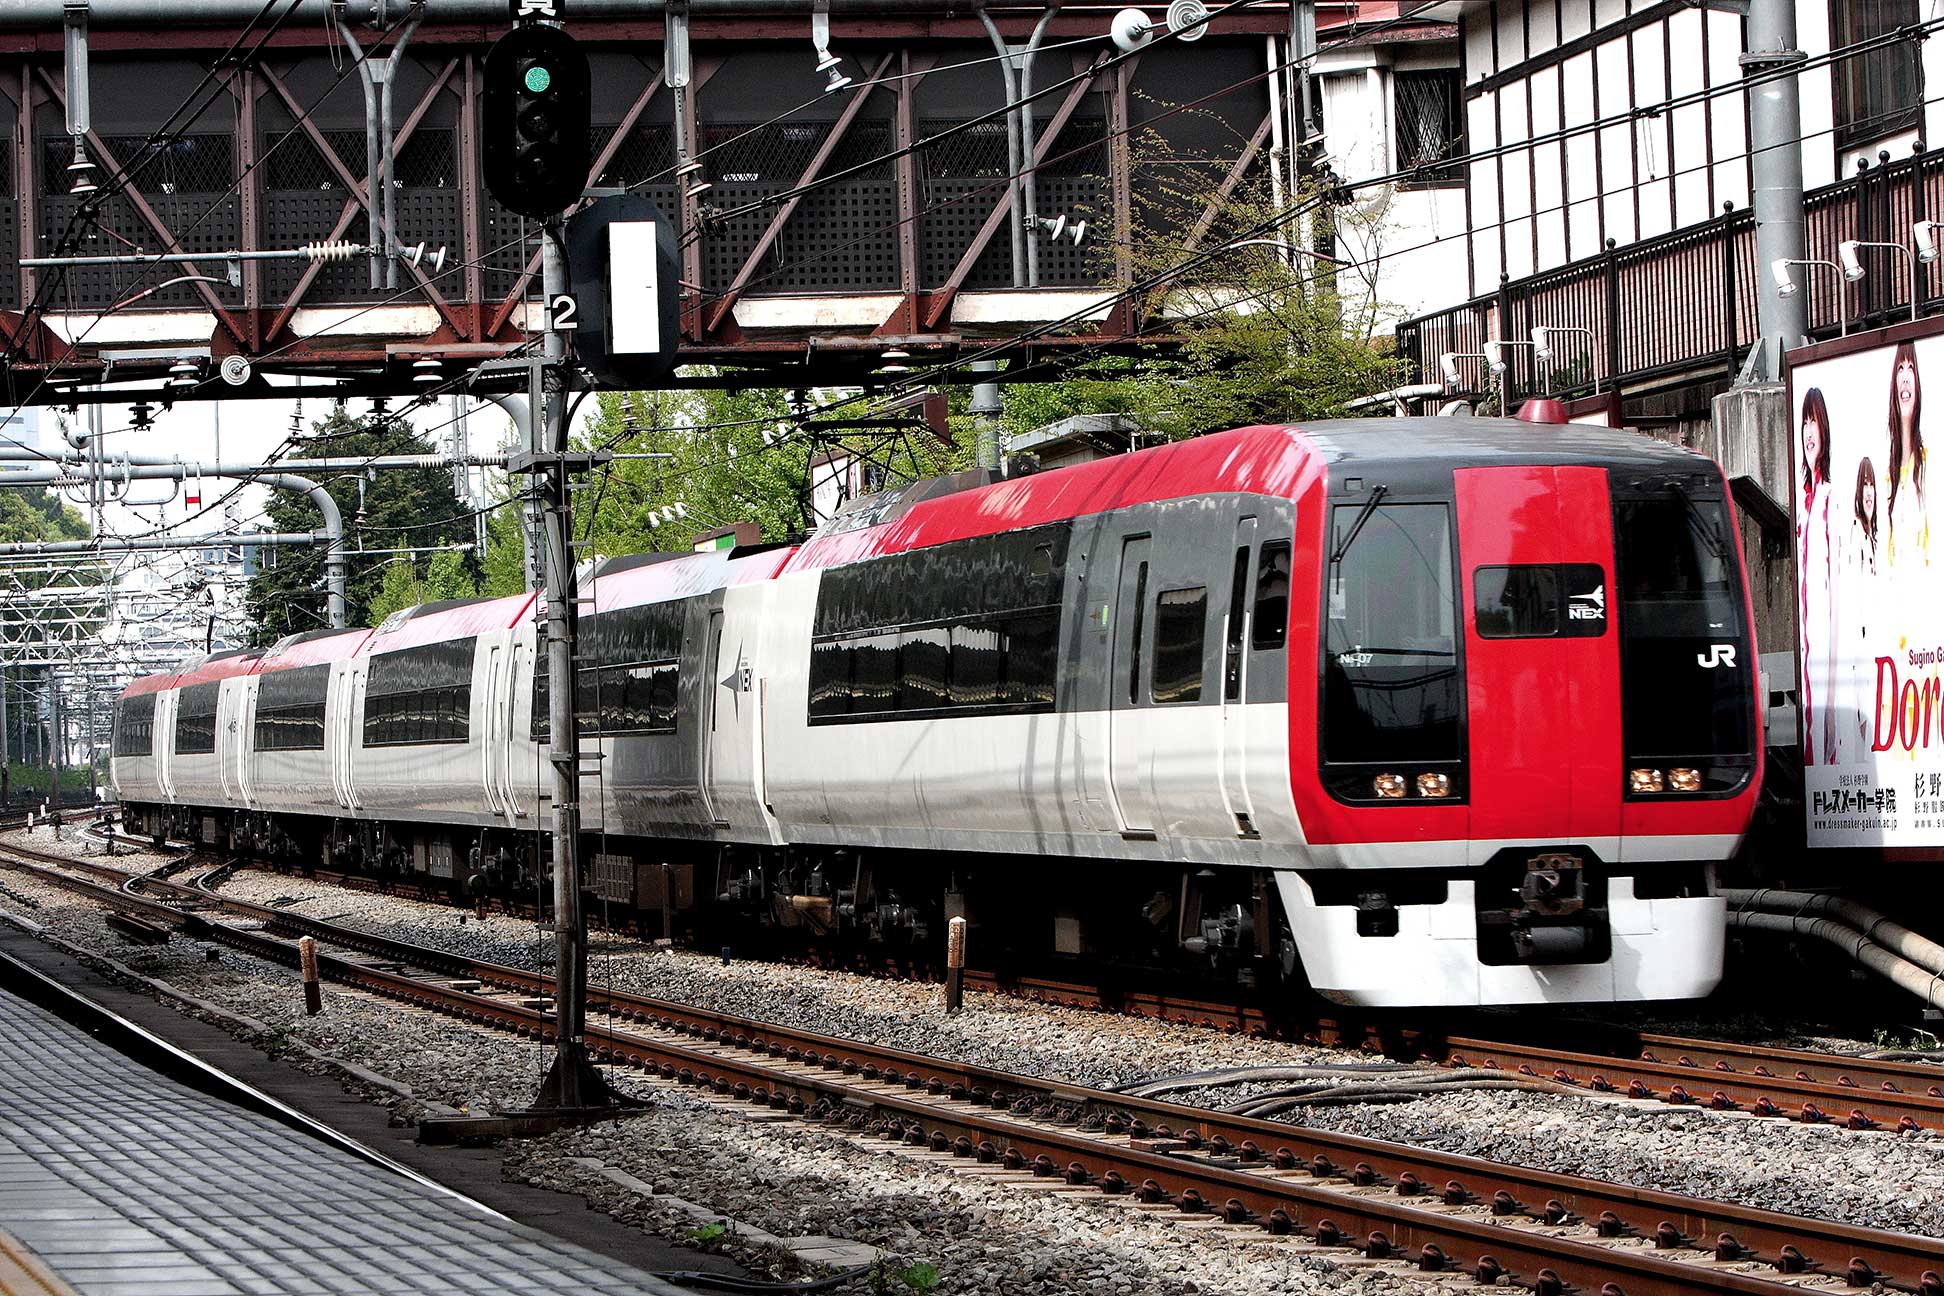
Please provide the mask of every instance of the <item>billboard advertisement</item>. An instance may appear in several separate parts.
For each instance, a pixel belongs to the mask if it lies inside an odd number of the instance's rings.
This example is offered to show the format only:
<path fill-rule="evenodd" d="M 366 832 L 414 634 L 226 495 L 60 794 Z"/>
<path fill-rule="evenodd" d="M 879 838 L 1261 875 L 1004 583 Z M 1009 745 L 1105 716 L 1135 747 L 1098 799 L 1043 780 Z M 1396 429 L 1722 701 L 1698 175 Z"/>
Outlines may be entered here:
<path fill-rule="evenodd" d="M 1792 415 L 1792 506 L 1797 579 L 1798 673 L 1808 839 L 1810 846 L 1936 847 L 1944 844 L 1944 581 L 1944 536 L 1934 549 L 1929 517 L 1939 469 L 1929 467 L 1922 407 L 1926 386 L 1944 402 L 1944 334 L 1871 346 L 1830 345 L 1791 366 L 1789 387 Z"/>

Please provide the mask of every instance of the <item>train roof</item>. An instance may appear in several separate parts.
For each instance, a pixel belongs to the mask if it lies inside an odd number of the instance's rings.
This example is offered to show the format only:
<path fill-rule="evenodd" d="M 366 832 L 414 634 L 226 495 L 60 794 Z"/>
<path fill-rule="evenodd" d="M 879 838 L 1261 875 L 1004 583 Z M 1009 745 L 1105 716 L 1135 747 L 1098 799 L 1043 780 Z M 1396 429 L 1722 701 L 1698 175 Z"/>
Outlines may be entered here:
<path fill-rule="evenodd" d="M 311 631 L 285 637 L 264 654 L 257 666 L 257 672 L 261 674 L 342 660 L 353 656 L 372 633 L 368 628 L 352 628 Z"/>
<path fill-rule="evenodd" d="M 1456 418 L 1445 416 L 1327 420 L 1291 425 L 1331 465 L 1390 465 L 1422 471 L 1511 464 L 1565 465 L 1578 464 L 1649 470 L 1711 462 L 1696 452 L 1637 433 L 1594 424 L 1540 424 L 1500 418 Z"/>
<path fill-rule="evenodd" d="M 402 610 L 387 619 L 358 650 L 361 654 L 373 654 L 420 646 L 430 643 L 461 639 L 516 626 L 533 605 L 535 597 L 531 592 L 501 597 L 453 600 Z"/>
<path fill-rule="evenodd" d="M 175 675 L 168 687 L 180 688 L 253 673 L 264 653 L 258 649 L 245 649 L 208 656 L 184 668 Z"/>
<path fill-rule="evenodd" d="M 896 552 L 1165 500 L 1238 492 L 1292 498 L 1321 472 L 1360 467 L 1424 481 L 1461 467 L 1501 464 L 1593 464 L 1626 469 L 1653 470 L 1710 463 L 1701 455 L 1636 433 L 1591 425 L 1534 424 L 1511 420 L 1439 417 L 1344 419 L 1245 427 L 1036 474 L 997 480 L 970 473 L 919 484 L 865 500 L 831 521 L 795 553 L 786 570 L 812 570 Z"/>
<path fill-rule="evenodd" d="M 604 561 L 582 585 L 582 596 L 591 600 L 593 612 L 664 602 L 734 586 L 767 581 L 779 573 L 795 549 L 788 545 L 761 545 L 695 552 L 621 556 Z"/>
<path fill-rule="evenodd" d="M 131 680 L 118 696 L 131 697 L 253 673 L 262 655 L 262 649 L 246 648 L 213 653 L 196 659 L 174 670 L 161 672 Z"/>

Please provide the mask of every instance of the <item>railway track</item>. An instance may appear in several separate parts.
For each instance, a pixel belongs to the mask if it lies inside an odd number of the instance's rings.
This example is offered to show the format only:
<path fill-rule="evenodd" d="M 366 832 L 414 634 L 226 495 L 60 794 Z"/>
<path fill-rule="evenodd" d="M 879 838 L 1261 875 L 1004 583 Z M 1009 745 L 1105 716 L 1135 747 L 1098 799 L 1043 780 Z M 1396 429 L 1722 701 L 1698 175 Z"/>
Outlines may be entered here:
<path fill-rule="evenodd" d="M 951 1164 L 968 1174 L 1018 1180 L 1044 1190 L 1098 1194 L 1140 1209 L 1190 1216 L 1211 1228 L 1277 1236 L 1324 1254 L 1362 1256 L 1423 1272 L 1521 1284 L 1545 1296 L 1581 1289 L 1613 1296 L 1695 1293 L 1778 1296 L 1789 1291 L 1873 1287 L 1944 1296 L 1944 1247 L 1938 1241 L 1631 1187 L 1052 1082 L 814 1034 L 643 996 L 591 995 L 588 1041 L 599 1058 L 713 1092 L 721 1102 L 762 1105 L 898 1145 L 899 1153 Z M 129 912 L 290 965 L 296 946 L 278 934 L 308 934 L 333 948 L 318 959 L 326 978 L 461 1018 L 546 1040 L 552 1032 L 546 977 L 346 929 L 170 881 L 131 877 L 105 864 L 52 857 L 10 843 L 0 850 L 18 867 Z"/>
<path fill-rule="evenodd" d="M 1618 1097 L 1868 1131 L 1944 1130 L 1944 1064 L 1869 1058 L 1653 1033 L 1603 1031 L 1574 1049 L 1467 1036 L 1442 1036 L 1388 1025 L 1381 1030 L 1337 1019 L 1308 1022 L 1301 1034 L 1316 1043 L 1367 1048 L 1414 1060 L 1427 1059 L 1455 1069 L 1499 1069 Z M 973 985 L 1034 1001 L 1155 1018 L 1214 1029 L 1270 1034 L 1262 1010 L 1135 990 L 1103 992 L 1097 988 L 1036 978 L 967 973 Z M 266 906 L 223 900 L 231 911 L 286 930 L 340 943 L 350 940 L 380 958 L 409 958 L 420 948 L 363 936 Z M 500 967 L 489 974 L 494 984 L 534 996 L 544 992 L 531 975 Z M 613 1011 L 667 1013 L 680 1005 L 614 995 Z M 85 868 L 94 866 L 11 844 L 6 849 Z M 462 978 L 482 975 L 461 959 L 444 970 Z M 424 888 L 406 884 L 398 892 L 439 900 Z M 336 885 L 362 879 L 320 873 L 317 879 Z"/>

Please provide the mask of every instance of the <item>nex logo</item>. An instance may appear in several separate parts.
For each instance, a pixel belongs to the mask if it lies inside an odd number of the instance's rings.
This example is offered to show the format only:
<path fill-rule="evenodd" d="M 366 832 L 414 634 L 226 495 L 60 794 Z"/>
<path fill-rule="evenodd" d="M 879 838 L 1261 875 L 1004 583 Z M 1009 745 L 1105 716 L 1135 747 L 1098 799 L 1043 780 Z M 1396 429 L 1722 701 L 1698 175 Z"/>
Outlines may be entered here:
<path fill-rule="evenodd" d="M 1719 666 L 1735 667 L 1736 661 L 1736 647 L 1730 644 L 1713 644 L 1707 654 L 1697 654 L 1697 664 L 1704 669 L 1713 669 Z"/>

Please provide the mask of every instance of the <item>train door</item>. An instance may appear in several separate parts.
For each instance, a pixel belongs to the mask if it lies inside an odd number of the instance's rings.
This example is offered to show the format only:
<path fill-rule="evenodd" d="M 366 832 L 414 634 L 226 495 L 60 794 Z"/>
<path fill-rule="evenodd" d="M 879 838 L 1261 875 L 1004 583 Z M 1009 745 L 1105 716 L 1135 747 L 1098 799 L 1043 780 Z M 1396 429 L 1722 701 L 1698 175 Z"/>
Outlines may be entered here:
<path fill-rule="evenodd" d="M 1152 637 L 1146 614 L 1152 587 L 1150 537 L 1144 535 L 1123 540 L 1116 596 L 1111 615 L 1114 648 L 1109 701 L 1109 785 L 1124 836 L 1149 837 L 1156 835 L 1147 775 L 1150 759 L 1141 704 Z"/>
<path fill-rule="evenodd" d="M 1491 851 L 1494 843 L 1587 843 L 1602 851 L 1618 848 L 1621 777 L 1619 650 L 1607 616 L 1612 591 L 1613 533 L 1606 470 L 1592 467 L 1509 466 L 1455 471 L 1465 637 L 1471 837 Z"/>
<path fill-rule="evenodd" d="M 157 779 L 165 801 L 173 804 L 176 798 L 174 777 L 175 751 L 175 717 L 179 691 L 167 690 L 160 694 L 156 705 L 152 745 L 156 760 Z"/>
<path fill-rule="evenodd" d="M 505 817 L 509 811 L 502 797 L 504 757 L 504 719 L 501 698 L 504 692 L 505 650 L 500 644 L 489 644 L 486 649 L 487 663 L 483 675 L 486 685 L 482 706 L 484 725 L 481 762 L 482 785 L 490 813 L 497 817 Z"/>
<path fill-rule="evenodd" d="M 1258 520 L 1251 516 L 1239 520 L 1235 542 L 1228 612 L 1224 622 L 1221 705 L 1222 726 L 1221 773 L 1223 799 L 1240 835 L 1255 836 L 1254 812 L 1247 785 L 1249 745 L 1247 699 L 1249 612 L 1251 605 L 1251 573 L 1254 565 Z"/>
<path fill-rule="evenodd" d="M 334 780 L 339 789 L 340 802 L 346 809 L 358 809 L 354 754 L 359 734 L 357 722 L 358 703 L 363 691 L 364 674 L 353 661 L 339 669 L 337 678 L 338 690 L 333 760 Z"/>
<path fill-rule="evenodd" d="M 260 683 L 253 677 L 244 682 L 237 690 L 236 725 L 232 735 L 232 751 L 235 763 L 237 785 L 242 803 L 250 809 L 256 808 L 256 793 L 254 775 L 254 719 Z"/>
<path fill-rule="evenodd" d="M 737 690 L 740 685 L 740 667 L 732 662 L 726 668 L 722 659 L 723 609 L 710 610 L 703 659 L 706 669 L 702 682 L 701 722 L 699 740 L 700 785 L 705 813 L 711 821 L 719 826 L 727 826 L 728 821 L 719 805 L 716 749 L 719 738 L 718 710 L 723 690 Z"/>
<path fill-rule="evenodd" d="M 501 692 L 495 699 L 495 707 L 500 719 L 500 797 L 509 815 L 516 819 L 524 818 L 526 813 L 517 796 L 517 781 L 514 775 L 514 752 L 519 681 L 524 677 L 530 677 L 531 650 L 514 640 L 508 643 L 504 651 L 506 664 Z M 523 662 L 530 670 L 524 674 L 519 668 Z"/>
<path fill-rule="evenodd" d="M 339 806 L 348 809 L 350 805 L 347 776 L 348 756 L 346 744 L 346 717 L 349 710 L 349 696 L 350 668 L 333 666 L 329 680 L 327 711 L 331 725 L 326 734 L 326 757 L 331 777 L 334 799 Z"/>
<path fill-rule="evenodd" d="M 237 749 L 236 715 L 242 699 L 242 686 L 225 687 L 223 683 L 218 683 L 217 712 L 215 719 L 215 756 L 223 804 L 234 804 L 239 798 L 240 790 L 235 775 L 234 755 Z"/>

